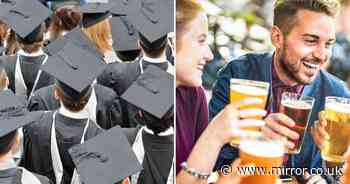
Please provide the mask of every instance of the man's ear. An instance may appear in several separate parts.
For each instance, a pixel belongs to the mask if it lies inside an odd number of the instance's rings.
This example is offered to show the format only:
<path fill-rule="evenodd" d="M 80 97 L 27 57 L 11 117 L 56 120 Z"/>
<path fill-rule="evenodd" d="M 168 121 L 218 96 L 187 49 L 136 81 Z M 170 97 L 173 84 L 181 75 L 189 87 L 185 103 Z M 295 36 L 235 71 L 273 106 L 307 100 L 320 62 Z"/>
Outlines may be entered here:
<path fill-rule="evenodd" d="M 280 49 L 283 48 L 284 42 L 283 44 L 284 40 L 284 36 L 282 32 L 277 26 L 273 26 L 270 33 L 270 38 L 272 43 L 276 49 Z"/>

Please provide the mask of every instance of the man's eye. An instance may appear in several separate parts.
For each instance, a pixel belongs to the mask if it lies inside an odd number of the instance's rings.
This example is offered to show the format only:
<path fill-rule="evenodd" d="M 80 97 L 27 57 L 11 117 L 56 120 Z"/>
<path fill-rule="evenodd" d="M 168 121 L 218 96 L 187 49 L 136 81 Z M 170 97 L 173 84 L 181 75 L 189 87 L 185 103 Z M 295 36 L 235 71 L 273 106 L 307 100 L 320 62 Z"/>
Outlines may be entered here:
<path fill-rule="evenodd" d="M 308 43 L 311 44 L 316 43 L 316 40 L 304 40 Z"/>

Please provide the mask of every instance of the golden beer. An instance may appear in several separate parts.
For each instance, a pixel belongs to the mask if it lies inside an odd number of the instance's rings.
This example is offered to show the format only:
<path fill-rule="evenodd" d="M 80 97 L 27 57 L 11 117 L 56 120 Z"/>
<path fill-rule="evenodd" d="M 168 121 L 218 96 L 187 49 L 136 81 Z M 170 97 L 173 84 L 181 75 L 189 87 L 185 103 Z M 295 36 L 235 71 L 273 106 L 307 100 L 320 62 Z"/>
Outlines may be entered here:
<path fill-rule="evenodd" d="M 259 139 L 255 140 L 249 139 L 251 140 L 242 140 L 239 147 L 240 153 L 241 164 L 253 164 L 254 166 L 253 172 L 243 173 L 240 172 L 239 174 L 245 174 L 250 176 L 245 177 L 241 180 L 241 184 L 275 184 L 277 181 L 279 176 L 276 168 L 281 166 L 283 161 L 284 149 L 284 144 L 281 142 L 269 140 Z"/>
<path fill-rule="evenodd" d="M 326 140 L 325 147 L 321 151 L 322 158 L 330 162 L 344 162 L 345 160 L 344 155 L 349 147 L 350 139 L 350 99 L 343 98 L 337 97 L 326 97 L 326 101 L 325 116 L 327 123 L 326 130 L 329 135 L 330 140 Z"/>
<path fill-rule="evenodd" d="M 293 140 L 293 142 L 295 146 L 293 149 L 288 150 L 289 155 L 290 154 L 297 154 L 300 152 L 303 142 L 304 137 L 308 126 L 308 123 L 311 113 L 314 102 L 314 98 L 306 96 L 302 96 L 295 93 L 286 92 L 282 94 L 282 96 L 281 105 L 279 111 L 280 112 L 291 118 L 295 122 L 295 126 L 294 127 L 290 127 L 290 129 L 299 134 L 299 139 L 297 140 Z"/>
<path fill-rule="evenodd" d="M 240 105 L 239 108 L 240 110 L 255 109 L 259 109 L 264 110 L 266 105 L 266 103 L 268 96 L 269 87 L 269 83 L 249 80 L 239 79 L 231 79 L 230 82 L 230 103 L 233 104 L 241 104 L 243 100 L 252 98 L 261 100 L 261 103 L 257 103 L 252 105 Z M 259 137 L 261 131 L 261 127 L 265 124 L 263 123 L 252 123 L 248 126 L 241 129 L 249 133 L 250 134 L 255 134 Z M 235 146 L 239 145 L 240 141 L 240 137 L 234 137 L 231 141 L 231 146 Z M 243 118 L 256 119 L 262 119 L 262 117 L 252 117 L 246 116 Z"/>

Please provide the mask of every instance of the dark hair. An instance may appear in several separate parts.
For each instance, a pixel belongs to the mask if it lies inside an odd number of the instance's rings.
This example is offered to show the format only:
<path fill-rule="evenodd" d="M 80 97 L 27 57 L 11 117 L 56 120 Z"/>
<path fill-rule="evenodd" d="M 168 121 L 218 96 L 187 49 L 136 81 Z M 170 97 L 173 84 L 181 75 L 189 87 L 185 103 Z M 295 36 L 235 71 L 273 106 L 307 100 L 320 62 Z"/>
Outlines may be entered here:
<path fill-rule="evenodd" d="M 16 40 L 16 36 L 15 32 L 11 29 L 8 37 L 7 38 L 7 44 L 5 54 L 7 55 L 11 55 L 15 54 L 18 50 L 19 48 L 18 44 Z"/>
<path fill-rule="evenodd" d="M 293 26 L 297 23 L 297 19 L 296 14 L 297 14 L 299 10 L 308 10 L 325 14 L 332 17 L 335 17 L 339 10 L 340 5 L 339 4 L 338 0 L 276 0 L 274 10 L 274 14 L 273 25 L 274 25 L 280 28 L 284 35 L 286 35 L 292 30 Z"/>
<path fill-rule="evenodd" d="M 130 50 L 128 51 L 116 51 L 117 56 L 123 61 L 134 61 L 140 54 L 141 50 Z"/>
<path fill-rule="evenodd" d="M 30 53 L 38 51 L 39 49 L 43 47 L 44 37 L 46 27 L 44 22 L 36 28 L 27 36 L 24 38 L 23 38 L 18 35 L 16 35 L 16 40 L 18 43 L 20 48 L 22 48 L 25 52 Z"/>
<path fill-rule="evenodd" d="M 157 58 L 161 56 L 165 50 L 168 44 L 167 43 L 167 37 L 166 35 L 162 37 L 151 43 L 141 34 L 139 34 L 140 39 L 140 45 L 142 49 L 149 57 L 153 58 Z"/>
<path fill-rule="evenodd" d="M 10 152 L 12 147 L 15 143 L 16 139 L 15 139 L 17 135 L 17 130 L 15 130 L 11 132 L 4 136 L 0 138 L 0 155 L 3 155 L 9 152 L 9 150 Z"/>
<path fill-rule="evenodd" d="M 62 83 L 60 83 L 56 81 L 55 86 L 55 88 L 60 99 L 65 108 L 73 112 L 78 112 L 82 110 L 86 105 L 91 95 L 91 91 L 92 91 L 90 86 L 86 88 L 79 94 L 73 97 L 74 96 L 68 97 L 69 92 L 70 93 L 72 93 L 73 89 L 66 85 Z"/>
<path fill-rule="evenodd" d="M 150 129 L 157 135 L 162 132 L 173 126 L 174 119 L 174 115 L 173 108 L 171 108 L 164 116 L 162 119 L 159 119 L 151 114 L 147 112 L 143 111 L 141 111 L 141 114 L 136 115 L 138 116 L 137 118 L 146 125 L 146 127 Z"/>

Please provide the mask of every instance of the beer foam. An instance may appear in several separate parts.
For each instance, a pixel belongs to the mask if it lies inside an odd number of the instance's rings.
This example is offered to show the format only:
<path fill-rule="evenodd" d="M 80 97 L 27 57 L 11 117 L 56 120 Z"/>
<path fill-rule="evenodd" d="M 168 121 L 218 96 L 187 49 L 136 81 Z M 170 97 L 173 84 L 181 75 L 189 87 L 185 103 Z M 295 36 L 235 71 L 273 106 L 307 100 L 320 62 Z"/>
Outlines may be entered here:
<path fill-rule="evenodd" d="M 306 103 L 305 101 L 295 100 L 282 100 L 281 104 L 284 106 L 295 109 L 312 109 L 312 104 Z"/>
<path fill-rule="evenodd" d="M 282 143 L 281 142 L 273 141 L 252 140 L 242 140 L 239 147 L 240 150 L 248 154 L 249 154 L 260 157 L 278 157 L 283 156 L 284 152 L 284 147 Z"/>
<path fill-rule="evenodd" d="M 326 104 L 326 109 L 329 109 L 337 112 L 344 113 L 350 113 L 350 104 L 346 104 L 338 102 L 330 102 Z"/>
<path fill-rule="evenodd" d="M 268 94 L 268 90 L 263 89 L 258 87 L 252 86 L 236 85 L 231 85 L 230 89 L 236 91 L 240 93 L 242 93 L 252 96 L 264 96 Z"/>

